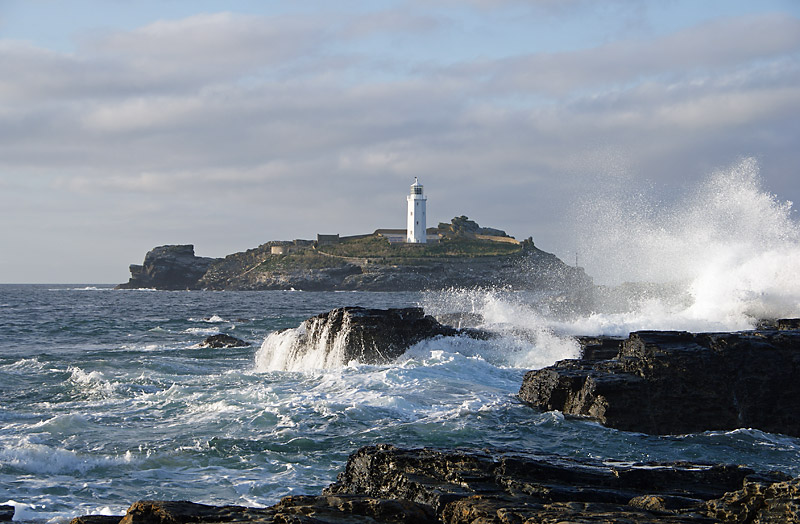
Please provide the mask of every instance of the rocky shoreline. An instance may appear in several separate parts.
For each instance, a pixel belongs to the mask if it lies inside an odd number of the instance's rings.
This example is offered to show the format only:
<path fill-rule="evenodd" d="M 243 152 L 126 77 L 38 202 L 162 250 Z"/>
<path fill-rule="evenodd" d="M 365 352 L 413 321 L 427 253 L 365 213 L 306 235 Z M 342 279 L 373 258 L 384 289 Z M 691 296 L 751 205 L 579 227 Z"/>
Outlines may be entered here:
<path fill-rule="evenodd" d="M 557 290 L 563 295 L 563 290 L 587 290 L 593 283 L 582 269 L 566 265 L 554 255 L 538 249 L 527 242 L 519 253 L 509 255 L 414 258 L 406 258 L 394 261 L 381 257 L 348 258 L 325 256 L 312 247 L 304 247 L 303 256 L 297 255 L 294 259 L 272 254 L 271 247 L 280 247 L 280 243 L 268 243 L 254 249 L 220 258 L 196 257 L 193 245 L 167 245 L 154 248 L 146 254 L 143 263 L 130 265 L 131 276 L 128 282 L 118 285 L 117 289 L 200 290 L 252 291 L 263 290 L 346 291 L 415 291 L 481 287 L 507 287 L 518 289 Z"/>
<path fill-rule="evenodd" d="M 738 465 L 690 463 L 627 463 L 540 454 L 525 450 L 495 449 L 402 449 L 386 443 L 363 448 L 352 454 L 338 480 L 318 495 L 286 497 L 272 507 L 211 506 L 180 501 L 140 501 L 132 505 L 125 516 L 90 516 L 73 519 L 72 524 L 293 523 L 444 523 L 448 524 L 525 523 L 712 523 L 775 523 L 800 522 L 800 480 L 778 472 L 760 472 Z M 737 333 L 636 332 L 625 338 L 581 337 L 582 359 L 563 361 L 525 375 L 519 399 L 540 410 L 561 410 L 565 415 L 586 417 L 619 429 L 659 434 L 749 427 L 796 436 L 800 435 L 797 405 L 800 383 L 800 320 L 790 319 L 766 324 L 756 330 Z M 327 336 L 339 336 L 347 329 L 346 350 L 364 361 L 381 362 L 399 354 L 423 337 L 463 335 L 459 330 L 440 324 L 417 308 L 390 310 L 342 308 L 306 320 L 308 324 L 324 323 Z M 481 336 L 478 330 L 466 334 Z"/>
<path fill-rule="evenodd" d="M 497 523 L 728 523 L 786 523 L 800 520 L 800 481 L 778 473 L 759 474 L 741 466 L 682 463 L 643 463 L 631 464 L 571 458 L 517 451 L 472 450 L 401 449 L 387 444 L 365 447 L 352 454 L 338 480 L 319 495 L 284 497 L 278 504 L 265 508 L 234 506 L 211 506 L 182 501 L 140 501 L 133 504 L 125 516 L 95 516 L 74 518 L 71 524 L 174 524 L 234 522 L 251 523 L 345 523 L 472 524 Z"/>

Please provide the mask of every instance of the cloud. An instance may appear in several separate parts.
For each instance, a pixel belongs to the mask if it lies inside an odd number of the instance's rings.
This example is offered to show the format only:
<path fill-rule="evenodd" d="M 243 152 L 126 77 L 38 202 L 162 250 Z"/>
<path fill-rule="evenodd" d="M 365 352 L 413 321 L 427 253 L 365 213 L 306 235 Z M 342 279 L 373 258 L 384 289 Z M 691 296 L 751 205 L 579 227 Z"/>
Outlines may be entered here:
<path fill-rule="evenodd" d="M 722 72 L 756 60 L 768 60 L 800 52 L 800 20 L 786 15 L 768 14 L 755 17 L 745 17 L 717 20 L 648 41 L 617 41 L 584 50 L 554 53 L 540 53 L 487 62 L 480 64 L 466 64 L 453 69 L 456 74 L 488 78 L 487 91 L 494 93 L 526 92 L 558 97 L 581 91 L 614 88 L 651 78 L 670 78 Z"/>
<path fill-rule="evenodd" d="M 430 56 L 385 55 L 364 46 L 378 36 L 431 43 L 452 29 L 447 20 L 429 12 L 371 11 L 361 15 L 267 17 L 221 13 L 158 21 L 131 31 L 110 32 L 85 38 L 73 54 L 0 39 L 0 188 L 14 188 L 15 209 L 22 213 L 26 193 L 44 201 L 23 222 L 67 221 L 72 208 L 118 229 L 135 220 L 142 242 L 194 242 L 203 253 L 220 255 L 276 238 L 312 236 L 323 227 L 342 234 L 403 224 L 404 193 L 414 176 L 420 176 L 430 196 L 429 212 L 432 222 L 463 214 L 521 237 L 532 235 L 544 249 L 569 250 L 571 239 L 563 231 L 566 210 L 577 196 L 590 195 L 604 185 L 653 183 L 665 198 L 678 186 L 742 155 L 765 155 L 762 171 L 776 186 L 769 188 L 796 200 L 800 195 L 794 176 L 800 157 L 793 139 L 800 134 L 800 23 L 796 17 L 776 14 L 720 19 L 657 37 L 619 40 L 559 53 L 537 53 L 453 64 L 431 51 Z M 118 265 L 122 269 L 141 258 L 138 250 Z M 201 239 L 192 237 L 193 224 L 202 224 Z M 166 238 L 163 228 L 185 236 Z"/>

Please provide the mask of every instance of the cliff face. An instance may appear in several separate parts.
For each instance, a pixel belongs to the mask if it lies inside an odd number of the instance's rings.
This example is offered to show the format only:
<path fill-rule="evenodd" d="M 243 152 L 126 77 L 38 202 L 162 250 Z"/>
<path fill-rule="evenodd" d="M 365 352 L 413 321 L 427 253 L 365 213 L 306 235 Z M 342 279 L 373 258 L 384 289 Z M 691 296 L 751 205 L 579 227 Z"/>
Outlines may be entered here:
<path fill-rule="evenodd" d="M 167 245 L 154 248 L 146 254 L 143 265 L 130 265 L 131 278 L 128 283 L 118 285 L 118 289 L 126 289 L 149 288 L 167 290 L 199 289 L 199 281 L 216 259 L 194 256 L 194 245 Z"/>
<path fill-rule="evenodd" d="M 583 339 L 584 353 L 582 359 L 561 361 L 552 366 L 526 373 L 519 395 L 521 400 L 541 410 L 558 410 L 565 414 L 586 417 L 616 429 L 656 434 L 682 434 L 713 430 L 731 430 L 744 427 L 800 437 L 800 416 L 796 407 L 800 389 L 800 332 L 794 319 L 778 321 L 776 327 L 738 333 L 703 333 L 644 331 L 632 333 L 627 339 Z"/>
<path fill-rule="evenodd" d="M 501 256 L 457 257 L 429 259 L 408 259 L 397 261 L 364 258 L 355 260 L 329 256 L 309 250 L 301 255 L 272 255 L 268 245 L 220 259 L 214 259 L 194 256 L 193 245 L 183 246 L 160 246 L 147 253 L 143 265 L 131 265 L 131 281 L 117 287 L 121 289 L 150 288 L 169 290 L 184 289 L 240 290 L 287 290 L 291 289 L 313 291 L 348 290 L 375 291 L 414 291 L 444 289 L 455 287 L 483 287 L 496 286 L 517 289 L 566 291 L 591 287 L 591 282 L 582 269 L 568 266 L 552 254 L 530 247 L 517 254 Z"/>
<path fill-rule="evenodd" d="M 593 284 L 581 268 L 570 267 L 553 255 L 535 247 L 532 240 L 517 241 L 500 229 L 484 228 L 463 216 L 438 226 L 438 240 L 424 245 L 393 243 L 378 230 L 370 235 L 360 235 L 318 243 L 309 241 L 269 242 L 256 248 L 215 259 L 196 257 L 192 246 L 160 246 L 147 253 L 143 265 L 131 265 L 131 280 L 118 288 L 242 290 L 296 290 L 319 291 L 343 290 L 382 291 L 416 291 L 454 288 L 499 287 L 521 290 L 545 290 L 563 293 L 591 288 Z"/>

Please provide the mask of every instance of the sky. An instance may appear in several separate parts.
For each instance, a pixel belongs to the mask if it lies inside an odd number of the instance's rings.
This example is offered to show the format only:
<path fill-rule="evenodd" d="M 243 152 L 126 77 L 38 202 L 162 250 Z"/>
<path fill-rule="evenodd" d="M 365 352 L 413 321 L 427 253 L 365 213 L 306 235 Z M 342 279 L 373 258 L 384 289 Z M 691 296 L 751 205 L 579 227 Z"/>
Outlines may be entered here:
<path fill-rule="evenodd" d="M 149 248 L 166 244 L 194 244 L 197 255 L 219 257 L 275 240 L 316 237 L 317 233 L 355 234 L 405 226 L 406 196 L 416 176 L 426 188 L 429 226 L 462 215 L 520 238 L 532 236 L 537 246 L 571 262 L 580 250 L 573 229 L 580 204 L 613 188 L 621 195 L 646 194 L 666 202 L 682 198 L 712 172 L 754 157 L 765 189 L 783 200 L 800 201 L 800 0 L 551 0 L 243 1 L 0 0 L 0 283 L 120 283 L 128 280 L 128 264 L 140 264 Z"/>

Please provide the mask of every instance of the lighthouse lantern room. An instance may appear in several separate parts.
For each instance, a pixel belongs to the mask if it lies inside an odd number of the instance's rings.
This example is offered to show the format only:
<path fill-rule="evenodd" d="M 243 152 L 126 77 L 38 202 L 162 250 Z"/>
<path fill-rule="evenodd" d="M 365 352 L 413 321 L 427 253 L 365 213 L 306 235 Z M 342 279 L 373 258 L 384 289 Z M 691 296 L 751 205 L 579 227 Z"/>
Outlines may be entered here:
<path fill-rule="evenodd" d="M 408 206 L 407 229 L 407 243 L 426 243 L 427 239 L 426 228 L 426 198 L 423 194 L 423 187 L 418 181 L 415 176 L 415 183 L 411 186 L 410 193 L 407 197 Z"/>

